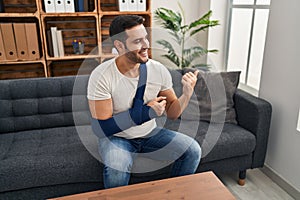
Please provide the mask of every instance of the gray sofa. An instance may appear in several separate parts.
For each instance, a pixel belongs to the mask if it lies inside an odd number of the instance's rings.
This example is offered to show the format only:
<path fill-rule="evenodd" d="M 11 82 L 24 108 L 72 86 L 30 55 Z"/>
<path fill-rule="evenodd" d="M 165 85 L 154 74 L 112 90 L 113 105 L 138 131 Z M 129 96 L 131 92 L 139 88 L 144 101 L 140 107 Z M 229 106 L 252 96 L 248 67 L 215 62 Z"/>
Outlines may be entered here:
<path fill-rule="evenodd" d="M 98 160 L 96 153 L 97 138 L 93 135 L 90 125 L 90 115 L 88 109 L 86 95 L 87 83 L 89 76 L 76 76 L 63 77 L 9 80 L 0 80 L 0 199 L 42 199 L 95 190 L 103 188 L 102 177 L 102 164 Z M 247 169 L 262 167 L 264 163 L 270 124 L 271 112 L 271 106 L 268 102 L 238 89 L 233 92 L 233 106 L 236 122 L 227 122 L 226 115 L 224 119 L 226 123 L 210 122 L 204 119 L 195 120 L 193 114 L 196 110 L 193 106 L 184 113 L 180 119 L 173 121 L 162 118 L 158 119 L 158 123 L 162 126 L 183 132 L 192 136 L 202 145 L 203 157 L 199 166 L 197 172 L 212 170 L 217 174 L 225 172 L 239 172 L 240 179 L 244 179 Z M 160 169 L 142 173 L 132 173 L 131 184 L 165 178 L 169 177 L 170 164 Z M 172 72 L 175 92 L 180 94 L 180 78 L 182 71 L 178 70 Z M 153 162 L 142 158 L 137 163 L 148 166 L 147 162 Z M 197 99 L 197 92 L 201 96 L 198 90 L 201 86 L 198 82 L 194 104 Z"/>

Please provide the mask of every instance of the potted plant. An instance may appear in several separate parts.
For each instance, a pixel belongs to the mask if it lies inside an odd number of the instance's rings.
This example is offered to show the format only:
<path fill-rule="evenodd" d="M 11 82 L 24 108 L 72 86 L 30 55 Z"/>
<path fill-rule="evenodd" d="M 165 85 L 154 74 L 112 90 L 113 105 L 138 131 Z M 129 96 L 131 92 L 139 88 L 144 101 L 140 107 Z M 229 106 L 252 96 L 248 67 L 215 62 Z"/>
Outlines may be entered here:
<path fill-rule="evenodd" d="M 205 49 L 198 45 L 197 46 L 187 47 L 186 43 L 188 38 L 193 36 L 198 32 L 207 30 L 209 27 L 213 27 L 219 25 L 219 20 L 210 20 L 211 14 L 212 16 L 212 11 L 209 11 L 198 19 L 188 24 L 185 23 L 185 19 L 184 12 L 180 4 L 179 5 L 181 12 L 175 12 L 172 10 L 165 8 L 158 8 L 155 12 L 155 19 L 160 23 L 163 28 L 167 29 L 170 34 L 180 49 L 178 54 L 176 50 L 170 42 L 166 40 L 158 40 L 157 43 L 163 46 L 164 49 L 167 49 L 167 53 L 162 56 L 168 59 L 178 67 L 182 69 L 188 67 L 208 66 L 204 64 L 196 64 L 192 62 L 199 57 L 205 55 L 210 52 L 217 52 L 217 49 L 209 50 Z"/>

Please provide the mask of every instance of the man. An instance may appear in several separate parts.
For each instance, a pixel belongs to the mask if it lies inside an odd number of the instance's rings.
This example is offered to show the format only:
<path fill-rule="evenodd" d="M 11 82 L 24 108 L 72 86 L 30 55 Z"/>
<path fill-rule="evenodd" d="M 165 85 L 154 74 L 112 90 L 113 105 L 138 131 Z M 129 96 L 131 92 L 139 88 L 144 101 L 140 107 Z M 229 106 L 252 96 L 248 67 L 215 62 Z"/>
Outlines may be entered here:
<path fill-rule="evenodd" d="M 88 95 L 90 111 L 92 116 L 92 125 L 94 133 L 99 137 L 99 151 L 102 161 L 105 166 L 103 171 L 104 183 L 104 188 L 109 188 L 126 185 L 129 183 L 131 169 L 136 154 L 154 152 L 157 150 L 163 149 L 162 153 L 155 154 L 155 159 L 162 160 L 175 161 L 172 168 L 171 177 L 191 174 L 195 172 L 200 161 L 201 155 L 201 148 L 193 138 L 177 132 L 157 127 L 155 118 L 166 113 L 167 117 L 173 119 L 177 119 L 186 107 L 190 99 L 197 80 L 198 71 L 186 73 L 182 78 L 183 90 L 183 95 L 177 98 L 172 88 L 172 82 L 170 73 L 163 65 L 158 62 L 148 58 L 149 42 L 147 38 L 147 32 L 143 24 L 144 20 L 142 17 L 134 15 L 123 15 L 115 18 L 110 25 L 110 33 L 113 43 L 119 54 L 117 58 L 105 62 L 98 66 L 92 73 L 89 81 L 88 90 Z M 146 64 L 147 77 L 145 90 L 141 100 L 136 97 L 140 77 L 143 64 Z"/>

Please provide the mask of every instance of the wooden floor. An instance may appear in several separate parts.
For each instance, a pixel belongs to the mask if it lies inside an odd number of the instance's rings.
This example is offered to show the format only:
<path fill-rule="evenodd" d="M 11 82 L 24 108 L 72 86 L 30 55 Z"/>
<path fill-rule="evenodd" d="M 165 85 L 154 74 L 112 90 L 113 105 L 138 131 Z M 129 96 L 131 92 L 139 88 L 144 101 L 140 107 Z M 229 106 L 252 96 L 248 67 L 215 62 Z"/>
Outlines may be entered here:
<path fill-rule="evenodd" d="M 227 187 L 236 198 L 238 200 L 291 200 L 295 199 L 292 197 L 282 189 L 268 177 L 264 173 L 258 169 L 252 170 L 247 170 L 247 175 L 246 184 L 243 186 L 239 186 L 236 181 L 237 181 L 238 174 L 224 174 L 219 176 L 224 185 L 228 186 Z"/>

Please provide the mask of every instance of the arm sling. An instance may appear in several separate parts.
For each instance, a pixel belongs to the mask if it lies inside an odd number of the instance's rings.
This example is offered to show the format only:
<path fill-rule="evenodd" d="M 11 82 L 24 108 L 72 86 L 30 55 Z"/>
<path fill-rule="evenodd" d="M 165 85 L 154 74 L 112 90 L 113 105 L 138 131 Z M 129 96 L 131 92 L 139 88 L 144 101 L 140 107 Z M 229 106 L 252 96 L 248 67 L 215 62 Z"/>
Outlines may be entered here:
<path fill-rule="evenodd" d="M 145 122 L 149 121 L 157 116 L 154 110 L 149 106 L 145 105 L 143 100 L 144 92 L 146 87 L 147 75 L 147 71 L 146 64 L 142 63 L 139 68 L 140 73 L 138 82 L 137 89 L 135 96 L 133 100 L 133 107 L 128 110 L 119 113 L 114 115 L 110 118 L 105 120 L 101 120 L 93 118 L 91 119 L 91 123 L 94 134 L 99 137 L 110 136 L 116 133 L 118 133 L 131 127 L 136 125 L 140 125 Z"/>

